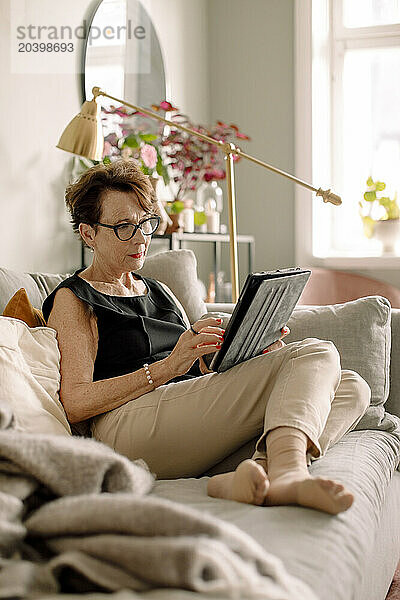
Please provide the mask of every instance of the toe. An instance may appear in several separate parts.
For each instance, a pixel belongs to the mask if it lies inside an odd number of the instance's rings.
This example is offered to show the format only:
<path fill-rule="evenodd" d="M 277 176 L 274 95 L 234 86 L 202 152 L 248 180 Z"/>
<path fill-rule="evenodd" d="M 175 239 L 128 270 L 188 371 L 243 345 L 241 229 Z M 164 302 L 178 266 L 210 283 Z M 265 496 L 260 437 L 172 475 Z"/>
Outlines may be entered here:
<path fill-rule="evenodd" d="M 352 506 L 354 500 L 354 496 L 351 494 L 345 494 L 347 495 L 343 496 L 341 500 L 343 509 L 346 510 Z"/>
<path fill-rule="evenodd" d="M 318 478 L 317 480 L 319 485 L 325 490 L 329 492 L 330 491 L 334 491 L 336 488 L 336 484 L 334 481 L 327 479 Z"/>
<path fill-rule="evenodd" d="M 336 495 L 343 491 L 343 485 L 341 490 L 337 484 L 333 484 L 330 488 L 327 489 L 328 493 L 333 494 L 331 495 Z"/>
<path fill-rule="evenodd" d="M 343 485 L 330 480 L 328 480 L 329 483 L 325 485 L 323 484 L 321 487 L 330 494 L 334 496 L 339 495 L 343 492 L 345 492 L 345 488 Z"/>

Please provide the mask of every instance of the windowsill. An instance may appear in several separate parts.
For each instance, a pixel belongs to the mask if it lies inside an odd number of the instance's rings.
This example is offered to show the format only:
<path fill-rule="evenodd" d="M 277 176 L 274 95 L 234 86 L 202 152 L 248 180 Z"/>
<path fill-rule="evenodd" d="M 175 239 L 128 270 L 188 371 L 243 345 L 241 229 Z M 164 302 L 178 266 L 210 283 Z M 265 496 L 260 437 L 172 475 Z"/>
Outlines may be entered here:
<path fill-rule="evenodd" d="M 387 254 L 383 255 L 375 254 L 358 256 L 354 254 L 341 255 L 333 255 L 323 257 L 319 256 L 313 256 L 313 266 L 317 266 L 329 268 L 335 268 L 343 270 L 348 269 L 369 269 L 373 270 L 380 269 L 400 269 L 400 254 Z"/>

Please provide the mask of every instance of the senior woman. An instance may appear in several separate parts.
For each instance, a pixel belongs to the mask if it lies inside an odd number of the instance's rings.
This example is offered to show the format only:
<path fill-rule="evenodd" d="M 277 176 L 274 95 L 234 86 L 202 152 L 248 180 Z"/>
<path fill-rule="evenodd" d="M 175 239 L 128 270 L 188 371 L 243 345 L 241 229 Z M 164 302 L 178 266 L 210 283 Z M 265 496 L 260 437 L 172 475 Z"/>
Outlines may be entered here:
<path fill-rule="evenodd" d="M 56 330 L 61 356 L 60 398 L 71 424 L 90 419 L 93 437 L 132 459 L 143 458 L 159 478 L 197 477 L 256 435 L 260 436 L 253 456 L 240 464 L 234 472 L 215 475 L 208 480 L 208 495 L 259 505 L 297 504 L 333 514 L 349 509 L 354 497 L 340 483 L 327 479 L 310 477 L 307 466 L 310 461 L 321 456 L 348 431 L 355 427 L 369 404 L 370 388 L 357 373 L 341 370 L 338 352 L 331 342 L 311 338 L 285 345 L 282 341 L 270 347 L 268 352 L 220 373 L 210 373 L 201 357 L 220 348 L 224 333 L 219 319 L 209 317 L 190 325 L 182 307 L 166 286 L 137 273 L 144 263 L 152 235 L 158 226 L 157 200 L 149 179 L 132 160 L 119 160 L 107 165 L 97 164 L 66 189 L 66 203 L 71 215 L 73 227 L 93 252 L 93 262 L 64 281 L 44 300 L 43 311 L 49 326 Z"/>

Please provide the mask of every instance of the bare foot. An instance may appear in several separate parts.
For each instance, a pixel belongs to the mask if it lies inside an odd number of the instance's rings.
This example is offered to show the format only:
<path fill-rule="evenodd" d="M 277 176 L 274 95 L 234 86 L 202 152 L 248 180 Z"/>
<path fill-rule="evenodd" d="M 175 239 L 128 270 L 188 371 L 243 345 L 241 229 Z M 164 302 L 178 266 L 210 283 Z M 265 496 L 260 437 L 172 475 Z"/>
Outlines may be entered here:
<path fill-rule="evenodd" d="M 265 500 L 265 505 L 269 506 L 274 505 L 283 505 L 294 504 L 312 508 L 335 515 L 348 509 L 353 504 L 354 496 L 346 490 L 343 485 L 332 480 L 320 478 L 313 478 L 306 474 L 293 474 L 287 473 L 279 477 L 270 481 L 270 485 L 267 496 Z"/>
<path fill-rule="evenodd" d="M 227 473 L 216 475 L 210 478 L 207 488 L 207 492 L 209 496 L 228 499 L 250 504 L 263 505 L 265 501 L 269 485 L 269 480 L 263 468 L 253 460 L 248 459 L 241 462 L 234 472 Z"/>

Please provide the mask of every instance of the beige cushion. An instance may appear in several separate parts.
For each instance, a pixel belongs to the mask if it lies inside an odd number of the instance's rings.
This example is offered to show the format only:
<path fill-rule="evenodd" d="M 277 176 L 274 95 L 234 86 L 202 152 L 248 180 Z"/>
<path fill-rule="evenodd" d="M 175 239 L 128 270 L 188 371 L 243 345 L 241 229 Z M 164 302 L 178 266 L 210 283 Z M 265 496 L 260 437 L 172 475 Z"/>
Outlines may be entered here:
<path fill-rule="evenodd" d="M 193 251 L 186 249 L 181 249 L 163 252 L 147 257 L 143 267 L 139 272 L 141 275 L 153 278 L 167 285 L 183 306 L 190 321 L 192 323 L 199 319 L 206 311 L 206 306 L 200 294 L 197 278 L 197 262 Z"/>
<path fill-rule="evenodd" d="M 34 433 L 43 433 L 65 435 L 71 435 L 71 430 L 58 394 L 60 383 L 60 355 L 56 338 L 56 333 L 53 329 L 46 327 L 29 328 L 23 321 L 8 317 L 0 317 L 0 400 L 9 404 L 14 414 L 17 429 Z"/>

